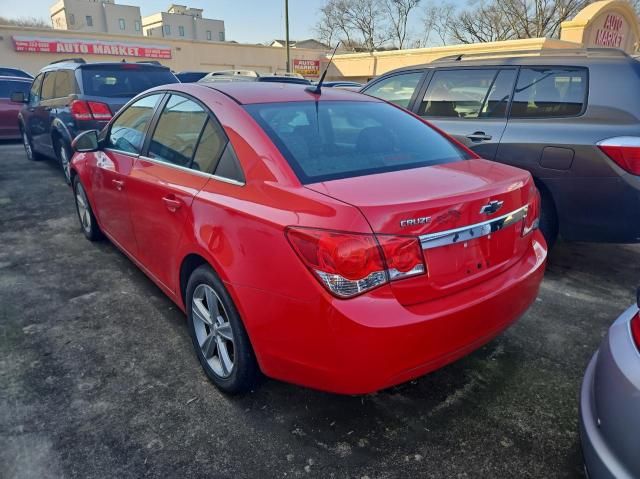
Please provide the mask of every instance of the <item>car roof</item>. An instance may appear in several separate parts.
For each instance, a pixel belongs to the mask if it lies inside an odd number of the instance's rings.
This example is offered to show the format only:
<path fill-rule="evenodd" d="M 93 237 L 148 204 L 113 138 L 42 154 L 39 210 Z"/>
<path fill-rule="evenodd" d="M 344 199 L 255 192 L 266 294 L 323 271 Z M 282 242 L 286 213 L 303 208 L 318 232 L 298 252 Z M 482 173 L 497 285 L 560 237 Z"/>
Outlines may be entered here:
<path fill-rule="evenodd" d="M 30 83 L 34 80 L 30 78 L 16 76 L 6 75 L 0 75 L 0 81 L 21 81 L 26 83 Z"/>
<path fill-rule="evenodd" d="M 217 82 L 205 83 L 196 83 L 203 87 L 216 90 L 230 97 L 240 104 L 272 103 L 283 102 L 310 101 L 316 100 L 323 101 L 356 101 L 381 102 L 381 100 L 352 91 L 329 88 L 322 89 L 322 93 L 318 96 L 306 89 L 310 86 L 291 83 L 261 82 Z"/>
<path fill-rule="evenodd" d="M 493 53 L 461 54 L 437 59 L 429 63 L 404 67 L 392 71 L 395 72 L 437 68 L 456 68 L 480 66 L 522 66 L 527 65 L 570 66 L 588 66 L 596 64 L 626 63 L 637 61 L 620 50 L 612 49 L 587 49 L 558 49 L 512 52 L 497 52 Z"/>

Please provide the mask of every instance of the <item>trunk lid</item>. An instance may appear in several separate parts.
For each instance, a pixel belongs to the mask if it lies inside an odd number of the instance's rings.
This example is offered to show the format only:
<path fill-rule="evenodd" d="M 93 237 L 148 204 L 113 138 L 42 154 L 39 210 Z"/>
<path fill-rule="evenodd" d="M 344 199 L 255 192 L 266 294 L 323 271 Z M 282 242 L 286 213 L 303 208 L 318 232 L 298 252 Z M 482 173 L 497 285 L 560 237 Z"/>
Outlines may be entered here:
<path fill-rule="evenodd" d="M 427 167 L 310 184 L 308 188 L 357 207 L 365 217 L 376 234 L 386 234 L 421 237 L 427 274 L 391 282 L 391 286 L 398 300 L 405 305 L 414 304 L 441 297 L 472 286 L 500 273 L 516 262 L 524 253 L 530 238 L 522 236 L 522 216 L 534 184 L 528 172 L 510 166 L 478 159 L 457 162 Z M 491 222 L 502 219 L 507 222 L 491 232 Z M 470 231 L 466 227 L 478 225 Z"/>

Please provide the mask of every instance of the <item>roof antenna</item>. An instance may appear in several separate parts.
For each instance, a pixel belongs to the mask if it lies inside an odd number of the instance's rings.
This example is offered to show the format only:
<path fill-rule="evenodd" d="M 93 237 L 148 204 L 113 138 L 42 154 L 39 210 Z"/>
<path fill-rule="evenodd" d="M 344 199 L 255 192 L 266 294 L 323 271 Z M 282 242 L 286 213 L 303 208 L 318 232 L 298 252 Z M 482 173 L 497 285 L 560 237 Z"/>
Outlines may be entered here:
<path fill-rule="evenodd" d="M 306 87 L 305 90 L 314 94 L 321 95 L 321 87 L 323 83 L 327 73 L 328 69 L 332 62 L 334 56 L 339 45 L 340 45 L 340 41 L 338 41 L 328 62 L 323 72 L 317 85 L 313 86 Z"/>

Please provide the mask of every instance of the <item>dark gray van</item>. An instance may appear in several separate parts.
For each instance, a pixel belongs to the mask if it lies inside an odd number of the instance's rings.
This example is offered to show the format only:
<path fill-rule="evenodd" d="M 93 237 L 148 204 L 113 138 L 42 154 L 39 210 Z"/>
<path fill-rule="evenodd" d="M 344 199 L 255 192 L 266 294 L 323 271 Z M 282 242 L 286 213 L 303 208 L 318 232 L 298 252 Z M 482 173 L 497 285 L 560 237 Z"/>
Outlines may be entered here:
<path fill-rule="evenodd" d="M 567 240 L 629 243 L 640 241 L 640 86 L 640 62 L 617 50 L 606 49 L 579 49 L 512 53 L 514 56 L 484 54 L 449 57 L 429 64 L 392 71 L 368 83 L 361 92 L 393 102 L 419 115 L 464 143 L 484 158 L 526 169 L 533 175 L 542 197 L 541 229 L 551 246 L 559 234 Z"/>

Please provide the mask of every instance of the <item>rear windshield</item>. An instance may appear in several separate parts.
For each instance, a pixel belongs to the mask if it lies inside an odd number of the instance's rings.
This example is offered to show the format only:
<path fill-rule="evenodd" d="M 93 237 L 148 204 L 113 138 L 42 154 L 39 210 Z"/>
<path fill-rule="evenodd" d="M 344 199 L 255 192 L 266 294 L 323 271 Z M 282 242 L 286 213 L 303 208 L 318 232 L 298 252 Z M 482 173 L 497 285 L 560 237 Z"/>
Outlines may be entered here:
<path fill-rule="evenodd" d="M 31 85 L 31 82 L 22 81 L 0 80 L 0 98 L 10 98 L 12 93 L 19 92 L 24 93 L 25 97 L 28 97 Z"/>
<path fill-rule="evenodd" d="M 90 67 L 92 68 L 82 68 L 82 75 L 84 94 L 87 95 L 109 97 L 132 97 L 150 88 L 160 85 L 176 82 L 176 78 L 168 69 L 152 68 L 145 68 L 138 65 L 124 65 L 121 67 L 115 67 L 111 66 L 102 68 Z"/>
<path fill-rule="evenodd" d="M 466 154 L 453 143 L 415 117 L 391 105 L 375 102 L 324 101 L 318 102 L 301 102 L 254 104 L 245 107 L 267 133 L 291 165 L 302 183 L 309 183 L 434 165 L 467 159 Z"/>

